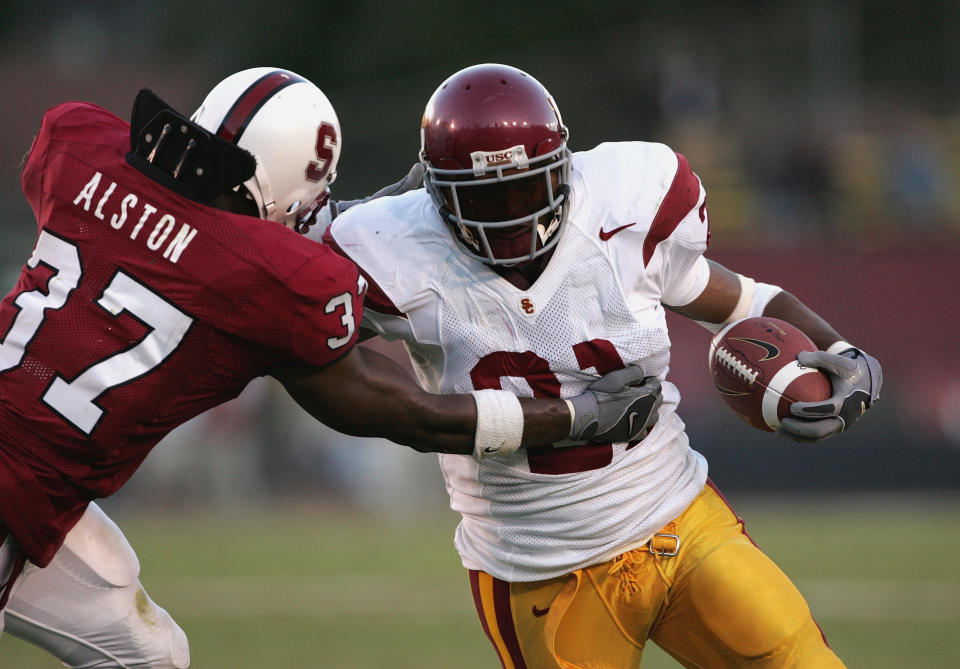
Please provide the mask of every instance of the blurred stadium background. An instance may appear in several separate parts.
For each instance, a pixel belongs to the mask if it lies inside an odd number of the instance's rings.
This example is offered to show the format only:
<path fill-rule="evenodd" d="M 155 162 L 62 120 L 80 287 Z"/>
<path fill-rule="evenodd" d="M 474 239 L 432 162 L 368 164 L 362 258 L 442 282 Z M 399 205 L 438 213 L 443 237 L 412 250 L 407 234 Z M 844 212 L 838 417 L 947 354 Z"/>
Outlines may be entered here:
<path fill-rule="evenodd" d="M 758 279 L 779 283 L 813 305 L 851 340 L 881 358 L 886 377 L 882 404 L 855 431 L 822 445 L 800 447 L 754 431 L 737 421 L 714 395 L 706 373 L 707 332 L 674 319 L 672 377 L 685 396 L 681 408 L 694 444 L 711 462 L 711 475 L 746 518 L 754 536 L 802 586 L 830 639 L 852 667 L 960 667 L 960 571 L 960 342 L 960 3 L 944 0 L 807 0 L 803 2 L 582 2 L 453 4 L 276 0 L 268 6 L 241 3 L 35 0 L 29 4 L 0 0 L 0 68 L 4 114 L 0 134 L 0 278 L 8 288 L 33 245 L 36 229 L 18 186 L 19 164 L 46 108 L 67 99 L 88 99 L 126 117 L 137 89 L 147 86 L 188 114 L 219 79 L 246 66 L 273 65 L 297 71 L 323 87 L 340 115 L 345 145 L 334 196 L 349 200 L 402 176 L 417 156 L 422 105 L 447 74 L 474 62 L 501 61 L 526 69 L 548 85 L 571 128 L 573 149 L 587 149 L 604 140 L 641 139 L 665 142 L 686 155 L 708 189 L 712 235 L 710 256 Z M 179 429 L 157 448 L 123 491 L 102 505 L 121 523 L 141 557 L 146 588 L 187 628 L 197 667 L 491 667 L 496 661 L 480 631 L 451 539 L 454 525 L 434 459 L 376 440 L 350 440 L 310 421 L 271 381 L 261 381 L 233 402 Z M 8 635 L 0 641 L 0 666 L 18 669 L 57 665 Z M 654 652 L 644 666 L 677 666 Z"/>

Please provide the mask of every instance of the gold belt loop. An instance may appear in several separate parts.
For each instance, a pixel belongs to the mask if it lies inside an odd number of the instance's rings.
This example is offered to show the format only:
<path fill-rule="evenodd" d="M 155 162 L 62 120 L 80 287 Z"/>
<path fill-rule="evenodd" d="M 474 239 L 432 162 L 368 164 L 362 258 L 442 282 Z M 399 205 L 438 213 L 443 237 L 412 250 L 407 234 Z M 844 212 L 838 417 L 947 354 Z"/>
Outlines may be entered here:
<path fill-rule="evenodd" d="M 663 533 L 658 533 L 653 536 L 648 543 L 648 549 L 651 554 L 662 557 L 674 557 L 679 553 L 680 541 L 679 535 Z M 661 539 L 656 547 L 654 543 L 656 539 Z M 673 544 L 665 544 L 664 540 Z"/>

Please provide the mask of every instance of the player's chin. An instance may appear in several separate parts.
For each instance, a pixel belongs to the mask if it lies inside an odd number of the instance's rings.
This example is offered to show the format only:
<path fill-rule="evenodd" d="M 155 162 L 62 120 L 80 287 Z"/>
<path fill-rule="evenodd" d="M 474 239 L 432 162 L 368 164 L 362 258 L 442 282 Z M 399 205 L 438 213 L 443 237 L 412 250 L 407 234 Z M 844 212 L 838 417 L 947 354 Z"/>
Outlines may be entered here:
<path fill-rule="evenodd" d="M 493 255 L 498 258 L 525 258 L 529 256 L 531 252 L 531 244 L 532 232 L 529 230 L 524 230 L 509 236 L 500 236 L 494 237 L 491 234 L 488 238 Z M 537 247 L 538 250 L 541 246 L 538 240 Z"/>

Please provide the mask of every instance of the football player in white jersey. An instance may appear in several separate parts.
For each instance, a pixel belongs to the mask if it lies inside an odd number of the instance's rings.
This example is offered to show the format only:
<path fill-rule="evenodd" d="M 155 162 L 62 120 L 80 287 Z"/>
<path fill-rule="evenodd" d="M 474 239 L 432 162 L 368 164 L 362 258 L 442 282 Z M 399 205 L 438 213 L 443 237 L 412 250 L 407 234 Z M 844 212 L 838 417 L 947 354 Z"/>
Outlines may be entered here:
<path fill-rule="evenodd" d="M 469 576 L 480 621 L 504 668 L 639 667 L 644 643 L 651 638 L 686 666 L 844 666 L 828 646 L 796 586 L 748 539 L 741 522 L 708 479 L 705 459 L 692 449 L 677 411 L 680 394 L 668 379 L 669 347 L 665 308 L 696 320 L 715 331 L 734 320 L 763 314 L 797 324 L 822 351 L 802 355 L 801 364 L 818 367 L 831 377 L 835 395 L 820 404 L 795 404 L 780 433 L 798 440 L 819 441 L 850 427 L 878 398 L 882 373 L 875 359 L 844 341 L 832 327 L 785 290 L 747 278 L 703 257 L 708 241 L 706 192 L 684 157 L 659 143 L 607 142 L 587 152 L 570 152 L 567 129 L 551 96 L 535 78 L 510 66 L 484 63 L 456 72 L 437 89 L 426 106 L 421 129 L 425 188 L 354 207 L 335 220 L 324 238 L 359 265 L 369 282 L 363 327 L 406 345 L 422 386 L 436 393 L 462 393 L 506 388 L 521 396 L 569 398 L 609 371 L 632 365 L 662 384 L 662 395 L 636 418 L 653 427 L 645 438 L 591 449 L 568 444 L 540 447 L 479 460 L 452 454 L 439 455 L 452 507 L 463 515 L 454 540 Z"/>

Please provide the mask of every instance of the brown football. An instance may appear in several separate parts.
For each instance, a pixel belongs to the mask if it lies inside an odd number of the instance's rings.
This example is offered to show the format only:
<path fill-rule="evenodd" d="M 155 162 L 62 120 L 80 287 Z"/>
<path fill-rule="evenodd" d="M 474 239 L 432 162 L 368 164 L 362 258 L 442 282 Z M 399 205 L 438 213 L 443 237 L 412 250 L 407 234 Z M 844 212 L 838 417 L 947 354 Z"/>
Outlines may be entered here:
<path fill-rule="evenodd" d="M 797 361 L 798 352 L 818 350 L 815 344 L 798 328 L 779 319 L 764 317 L 753 317 L 731 323 L 714 336 L 710 348 L 709 368 L 715 387 L 731 410 L 744 421 L 761 430 L 776 431 L 782 418 L 790 415 L 789 406 L 796 401 L 823 401 L 831 396 L 831 387 L 828 377 L 818 369 L 801 366 Z"/>

